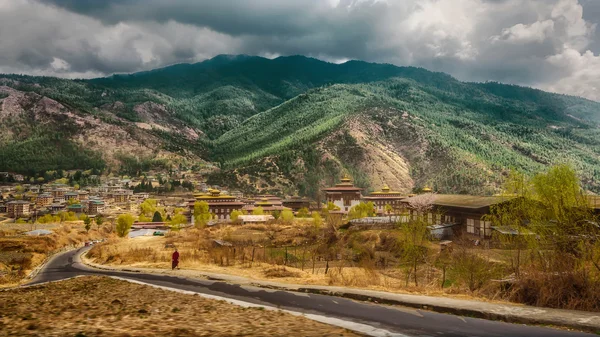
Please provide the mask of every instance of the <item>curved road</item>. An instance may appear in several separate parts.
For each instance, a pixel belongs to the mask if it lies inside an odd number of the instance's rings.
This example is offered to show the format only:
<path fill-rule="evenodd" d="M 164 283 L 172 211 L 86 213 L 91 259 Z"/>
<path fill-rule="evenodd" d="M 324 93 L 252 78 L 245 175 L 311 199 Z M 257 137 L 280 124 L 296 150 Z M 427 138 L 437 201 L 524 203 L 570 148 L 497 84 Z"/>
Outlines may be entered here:
<path fill-rule="evenodd" d="M 529 326 L 437 313 L 416 309 L 359 302 L 343 298 L 323 295 L 271 290 L 256 287 L 231 284 L 219 281 L 180 278 L 173 276 L 101 270 L 84 265 L 79 257 L 88 248 L 83 248 L 55 256 L 47 263 L 30 284 L 34 284 L 65 279 L 81 275 L 96 275 L 115 276 L 154 285 L 222 297 L 309 314 L 315 314 L 364 324 L 377 328 L 409 336 L 538 336 L 542 337 L 567 336 L 594 336 L 589 334 L 559 330 L 542 327 Z"/>

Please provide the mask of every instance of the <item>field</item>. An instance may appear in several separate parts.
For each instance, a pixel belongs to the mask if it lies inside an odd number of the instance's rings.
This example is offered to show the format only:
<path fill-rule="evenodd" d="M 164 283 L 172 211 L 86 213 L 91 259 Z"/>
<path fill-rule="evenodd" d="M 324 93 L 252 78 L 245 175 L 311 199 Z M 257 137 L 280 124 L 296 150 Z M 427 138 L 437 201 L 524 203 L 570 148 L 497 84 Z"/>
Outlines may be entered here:
<path fill-rule="evenodd" d="M 403 293 L 413 293 L 470 298 L 476 297 L 485 300 L 502 300 L 493 290 L 469 291 L 459 277 L 449 273 L 444 290 L 440 286 L 442 271 L 431 263 L 419 269 L 420 285 L 414 286 L 411 270 L 393 254 L 400 232 L 392 230 L 377 230 L 361 231 L 358 238 L 343 238 L 345 246 L 354 246 L 354 251 L 360 251 L 354 240 L 366 246 L 372 246 L 374 256 L 357 260 L 351 248 L 344 253 L 328 255 L 317 242 L 310 239 L 310 224 L 298 223 L 294 225 L 254 226 L 227 226 L 205 230 L 193 229 L 170 233 L 165 237 L 140 237 L 133 239 L 112 239 L 93 248 L 88 255 L 90 262 L 118 267 L 123 266 L 152 269 L 156 272 L 171 273 L 171 255 L 176 247 L 180 253 L 180 270 L 174 272 L 179 276 L 202 277 L 202 272 L 239 276 L 255 280 L 270 281 L 293 284 L 326 285 L 342 286 Z M 488 250 L 490 266 L 503 265 L 505 258 L 501 251 Z M 429 242 L 428 247 L 433 259 L 439 254 L 439 246 Z M 217 246 L 213 240 L 221 240 L 233 246 Z"/>
<path fill-rule="evenodd" d="M 279 335 L 328 336 L 358 336 L 352 332 L 281 312 L 268 311 L 258 308 L 243 308 L 221 301 L 206 299 L 199 296 L 189 295 L 104 277 L 83 277 L 65 281 L 0 292 L 0 336 L 18 335 L 53 336 L 147 336 L 151 335 L 190 336 L 275 336 Z"/>
<path fill-rule="evenodd" d="M 92 239 L 99 239 L 108 235 L 108 229 L 104 228 L 99 229 L 95 227 L 88 232 L 86 232 L 81 221 L 76 221 L 67 223 L 35 225 L 37 229 L 43 229 L 52 230 L 54 234 L 43 236 L 28 236 L 21 234 L 32 229 L 30 224 L 4 224 L 0 225 L 0 288 L 16 285 L 24 281 L 31 271 L 44 262 L 46 258 L 63 249 L 76 246 L 81 245 L 86 241 Z"/>

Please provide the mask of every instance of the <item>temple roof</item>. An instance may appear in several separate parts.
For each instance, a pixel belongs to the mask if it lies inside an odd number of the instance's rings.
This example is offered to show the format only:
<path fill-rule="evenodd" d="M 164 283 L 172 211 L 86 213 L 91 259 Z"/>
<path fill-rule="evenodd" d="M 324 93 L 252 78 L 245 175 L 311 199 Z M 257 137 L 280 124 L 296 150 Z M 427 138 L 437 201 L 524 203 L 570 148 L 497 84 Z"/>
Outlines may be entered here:
<path fill-rule="evenodd" d="M 355 191 L 357 192 L 362 190 L 362 188 L 356 187 L 353 185 L 352 181 L 346 173 L 341 180 L 341 182 L 337 184 L 333 187 L 329 187 L 322 190 L 329 192 L 342 191 Z"/>
<path fill-rule="evenodd" d="M 397 191 L 392 191 L 386 183 L 381 190 L 381 191 L 372 192 L 369 196 L 373 197 L 377 196 L 381 196 L 398 197 L 402 196 L 402 193 Z"/>
<path fill-rule="evenodd" d="M 194 194 L 194 198 L 197 200 L 202 200 L 204 201 L 216 199 L 229 199 L 236 200 L 237 198 L 233 196 L 227 195 L 222 195 L 220 190 L 214 189 L 209 189 L 209 193 L 202 193 Z"/>

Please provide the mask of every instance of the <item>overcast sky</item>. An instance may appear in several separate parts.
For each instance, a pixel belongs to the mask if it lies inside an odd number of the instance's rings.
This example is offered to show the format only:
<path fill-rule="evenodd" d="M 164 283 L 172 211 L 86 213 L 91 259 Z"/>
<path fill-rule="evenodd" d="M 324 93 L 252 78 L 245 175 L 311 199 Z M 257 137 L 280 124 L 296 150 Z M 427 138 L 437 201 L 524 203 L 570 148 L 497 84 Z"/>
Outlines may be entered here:
<path fill-rule="evenodd" d="M 462 80 L 477 81 L 491 80 L 530 86 L 552 91 L 577 95 L 600 101 L 600 36 L 597 25 L 600 21 L 600 0 L 205 0 L 0 0 L 0 72 L 67 77 L 96 77 L 118 72 L 134 72 L 182 62 L 196 62 L 221 54 L 246 54 L 273 57 L 284 55 L 302 54 L 333 62 L 341 62 L 350 59 L 418 66 L 433 70 L 446 72 Z"/>

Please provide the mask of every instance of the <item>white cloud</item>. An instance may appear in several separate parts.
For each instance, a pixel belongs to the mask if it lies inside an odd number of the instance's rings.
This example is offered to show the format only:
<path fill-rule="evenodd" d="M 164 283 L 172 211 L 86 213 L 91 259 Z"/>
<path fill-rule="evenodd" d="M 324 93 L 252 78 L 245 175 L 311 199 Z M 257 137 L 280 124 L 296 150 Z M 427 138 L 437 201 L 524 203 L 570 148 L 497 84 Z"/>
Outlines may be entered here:
<path fill-rule="evenodd" d="M 594 47 L 596 26 L 584 19 L 584 9 L 577 0 L 259 0 L 253 1 L 231 0 L 209 1 L 175 0 L 166 3 L 160 0 L 104 0 L 100 2 L 84 2 L 65 0 L 0 0 L 0 71 L 73 77 L 78 76 L 88 77 L 150 69 L 179 62 L 196 62 L 222 53 L 262 55 L 271 58 L 281 55 L 303 54 L 332 62 L 340 62 L 350 59 L 420 66 L 437 71 L 445 71 L 461 79 L 478 81 L 493 80 L 535 86 L 550 90 L 580 95 L 599 100 L 598 89 L 600 77 L 593 78 L 599 57 L 587 50 Z"/>
<path fill-rule="evenodd" d="M 73 13 L 63 9 L 42 4 L 32 0 L 11 0 L 8 7 L 4 2 L 0 9 L 0 70 L 26 73 L 74 77 L 74 74 L 85 77 L 105 75 L 114 72 L 130 72 L 148 69 L 179 62 L 193 62 L 205 59 L 220 53 L 234 52 L 239 44 L 236 38 L 201 27 L 169 21 L 163 23 L 141 22 L 121 22 L 111 25 L 87 16 Z"/>
<path fill-rule="evenodd" d="M 600 56 L 594 55 L 590 50 L 583 53 L 573 49 L 567 49 L 560 54 L 550 56 L 547 60 L 549 64 L 561 70 L 565 74 L 560 80 L 550 83 L 540 83 L 538 86 L 545 90 L 561 93 L 567 93 L 600 101 Z"/>
<path fill-rule="evenodd" d="M 552 35 L 554 31 L 554 20 L 545 20 L 543 21 L 538 21 L 530 25 L 518 24 L 503 30 L 501 36 L 496 36 L 491 39 L 495 41 L 504 40 L 513 42 L 524 43 L 538 42 L 539 43 L 543 42 L 546 38 Z"/>

